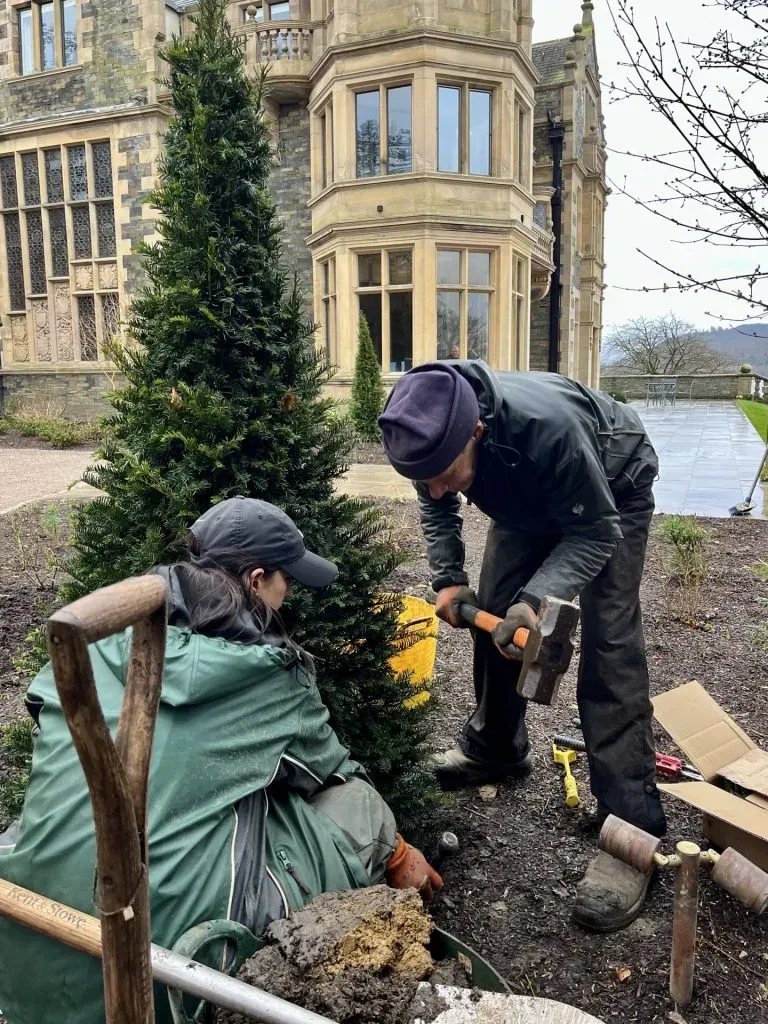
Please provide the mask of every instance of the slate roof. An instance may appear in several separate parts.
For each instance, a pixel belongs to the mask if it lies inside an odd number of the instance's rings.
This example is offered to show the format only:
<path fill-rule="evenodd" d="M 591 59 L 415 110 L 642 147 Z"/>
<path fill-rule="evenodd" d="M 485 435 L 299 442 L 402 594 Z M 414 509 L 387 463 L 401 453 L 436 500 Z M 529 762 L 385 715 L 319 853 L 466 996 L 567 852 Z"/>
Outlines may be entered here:
<path fill-rule="evenodd" d="M 533 62 L 541 77 L 541 85 L 551 85 L 562 81 L 564 74 L 565 55 L 568 50 L 573 48 L 573 42 L 569 37 L 535 44 L 533 48 Z"/>

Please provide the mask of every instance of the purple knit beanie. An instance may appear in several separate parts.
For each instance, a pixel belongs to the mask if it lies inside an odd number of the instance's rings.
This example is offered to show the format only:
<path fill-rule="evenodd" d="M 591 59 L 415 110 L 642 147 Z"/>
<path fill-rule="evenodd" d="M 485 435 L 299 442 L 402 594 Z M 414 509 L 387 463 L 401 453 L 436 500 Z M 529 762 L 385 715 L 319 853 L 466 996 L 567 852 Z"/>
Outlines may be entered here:
<path fill-rule="evenodd" d="M 385 451 L 392 465 L 400 475 L 415 481 L 428 480 L 438 476 L 446 470 L 469 442 L 480 416 L 477 398 L 469 382 L 454 367 L 438 362 L 420 365 L 405 373 L 393 389 L 383 413 L 379 419 Z"/>

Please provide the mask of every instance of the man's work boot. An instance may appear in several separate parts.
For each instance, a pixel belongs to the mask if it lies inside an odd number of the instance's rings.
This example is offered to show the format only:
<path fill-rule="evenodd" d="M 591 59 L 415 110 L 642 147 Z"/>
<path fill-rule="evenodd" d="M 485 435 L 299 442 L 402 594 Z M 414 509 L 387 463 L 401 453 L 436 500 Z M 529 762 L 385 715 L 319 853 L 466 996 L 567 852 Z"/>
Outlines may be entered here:
<path fill-rule="evenodd" d="M 573 916 L 575 922 L 588 930 L 604 933 L 610 933 L 624 928 L 637 918 L 642 909 L 653 872 L 653 868 L 645 874 L 604 852 L 600 852 L 590 863 L 585 874 L 578 884 Z"/>
<path fill-rule="evenodd" d="M 438 782 L 443 790 L 453 790 L 502 781 L 508 777 L 521 777 L 531 772 L 532 762 L 530 753 L 526 753 L 523 758 L 512 766 L 500 766 L 476 760 L 467 756 L 459 747 L 434 756 L 433 761 Z"/>

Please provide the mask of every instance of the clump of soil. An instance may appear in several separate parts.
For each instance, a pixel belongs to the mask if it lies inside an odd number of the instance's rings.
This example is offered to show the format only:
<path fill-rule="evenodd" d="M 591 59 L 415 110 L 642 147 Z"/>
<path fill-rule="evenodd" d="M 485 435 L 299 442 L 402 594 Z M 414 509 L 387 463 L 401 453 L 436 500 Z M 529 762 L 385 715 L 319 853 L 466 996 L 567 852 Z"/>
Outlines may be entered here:
<path fill-rule="evenodd" d="M 468 986 L 471 982 L 465 967 L 457 961 L 436 966 L 428 950 L 433 924 L 415 890 L 395 890 L 383 885 L 362 890 L 324 894 L 308 907 L 270 926 L 266 934 L 267 945 L 243 965 L 237 978 L 343 1024 L 405 1024 L 412 1018 L 411 1007 L 419 981 Z M 219 1010 L 216 1024 L 245 1024 L 245 1018 L 238 1014 Z M 433 1001 L 436 1013 L 445 1006 L 438 999 Z"/>

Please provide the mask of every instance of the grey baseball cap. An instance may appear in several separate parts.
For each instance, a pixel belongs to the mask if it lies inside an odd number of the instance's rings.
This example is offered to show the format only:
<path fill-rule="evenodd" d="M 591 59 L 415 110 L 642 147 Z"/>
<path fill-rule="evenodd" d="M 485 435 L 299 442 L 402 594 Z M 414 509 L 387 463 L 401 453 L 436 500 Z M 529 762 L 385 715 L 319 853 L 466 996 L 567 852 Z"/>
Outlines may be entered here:
<path fill-rule="evenodd" d="M 238 495 L 212 506 L 192 525 L 191 530 L 198 542 L 200 554 L 225 567 L 232 561 L 233 555 L 244 555 L 253 560 L 254 567 L 282 570 L 298 582 L 311 587 L 323 587 L 332 583 L 339 573 L 335 564 L 307 550 L 302 535 L 290 517 L 278 507 L 267 502 Z"/>

